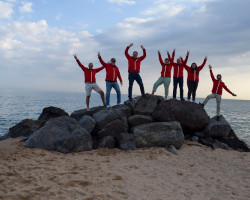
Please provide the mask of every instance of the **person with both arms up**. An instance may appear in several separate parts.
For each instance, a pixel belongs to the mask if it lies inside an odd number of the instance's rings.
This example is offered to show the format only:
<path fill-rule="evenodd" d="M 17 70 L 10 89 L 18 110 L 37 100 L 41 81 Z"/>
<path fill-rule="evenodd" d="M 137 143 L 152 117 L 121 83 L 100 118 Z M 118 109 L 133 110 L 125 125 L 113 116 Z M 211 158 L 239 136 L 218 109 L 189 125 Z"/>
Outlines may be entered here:
<path fill-rule="evenodd" d="M 154 84 L 151 95 L 155 95 L 154 94 L 159 86 L 162 84 L 164 84 L 165 92 L 165 99 L 166 101 L 168 96 L 169 90 L 169 85 L 171 81 L 171 73 L 172 65 L 173 61 L 170 61 L 170 55 L 169 58 L 165 58 L 163 63 L 160 51 L 158 51 L 158 53 L 159 61 L 162 67 L 161 76 Z M 172 59 L 174 58 L 174 54 L 175 50 L 174 50 L 172 55 Z M 169 55 L 169 53 L 167 50 L 167 54 Z"/>
<path fill-rule="evenodd" d="M 223 81 L 222 83 L 222 78 L 221 74 L 218 74 L 216 80 L 215 78 L 212 71 L 212 67 L 210 64 L 209 66 L 211 78 L 213 82 L 212 94 L 208 95 L 204 101 L 203 103 L 199 103 L 203 108 L 209 100 L 213 98 L 216 98 L 217 108 L 217 116 L 216 118 L 218 122 L 220 118 L 220 107 L 221 99 L 223 88 L 229 93 L 233 96 L 236 96 L 236 94 L 232 93 L 227 87 Z"/>
<path fill-rule="evenodd" d="M 131 102 L 132 98 L 132 91 L 134 80 L 139 84 L 142 97 L 143 96 L 145 96 L 145 92 L 144 87 L 140 74 L 140 68 L 141 62 L 146 56 L 146 51 L 142 44 L 141 47 L 143 51 L 143 56 L 139 57 L 138 56 L 138 52 L 136 51 L 133 52 L 133 56 L 130 56 L 128 53 L 129 48 L 133 46 L 133 43 L 131 43 L 125 50 L 125 55 L 128 60 L 128 70 L 129 76 L 128 74 L 129 84 L 128 93 L 128 97 Z"/>
<path fill-rule="evenodd" d="M 201 70 L 202 70 L 206 63 L 207 59 L 207 57 L 205 57 L 203 63 L 198 67 L 196 63 L 192 63 L 190 68 L 189 66 L 185 64 L 184 67 L 186 70 L 188 75 L 187 77 L 188 95 L 188 101 L 190 101 L 192 94 L 192 101 L 195 102 L 196 95 L 196 91 L 198 86 L 199 80 L 199 74 Z M 185 62 L 182 60 L 181 58 L 182 62 Z"/>
<path fill-rule="evenodd" d="M 110 107 L 110 93 L 112 88 L 114 88 L 117 94 L 117 104 L 120 104 L 121 102 L 121 95 L 120 88 L 117 82 L 117 76 L 120 81 L 121 86 L 123 84 L 119 69 L 118 68 L 115 63 L 116 63 L 116 59 L 112 57 L 109 63 L 105 63 L 101 57 L 100 52 L 98 52 L 98 57 L 100 62 L 106 70 L 106 80 L 105 78 L 106 84 L 106 106 L 109 107 Z"/>
<path fill-rule="evenodd" d="M 73 55 L 80 68 L 84 71 L 85 78 L 85 82 L 86 98 L 87 111 L 89 111 L 89 106 L 91 93 L 92 89 L 96 91 L 96 92 L 100 94 L 103 104 L 103 106 L 105 106 L 104 93 L 101 89 L 96 82 L 95 74 L 105 68 L 103 66 L 99 68 L 93 69 L 93 63 L 89 63 L 88 68 L 87 68 L 81 63 L 77 57 L 76 53 L 75 55 Z"/>
<path fill-rule="evenodd" d="M 173 98 L 176 99 L 177 87 L 178 83 L 179 84 L 180 94 L 180 98 L 182 101 L 186 101 L 185 100 L 183 96 L 183 69 L 187 62 L 189 54 L 190 51 L 187 51 L 187 54 L 185 59 L 182 63 L 182 59 L 180 56 L 177 60 L 177 63 L 172 62 L 174 61 L 175 52 L 175 50 L 172 58 L 171 59 L 169 54 L 168 54 L 171 61 L 174 69 L 173 76 L 173 81 L 174 85 L 173 92 Z"/>

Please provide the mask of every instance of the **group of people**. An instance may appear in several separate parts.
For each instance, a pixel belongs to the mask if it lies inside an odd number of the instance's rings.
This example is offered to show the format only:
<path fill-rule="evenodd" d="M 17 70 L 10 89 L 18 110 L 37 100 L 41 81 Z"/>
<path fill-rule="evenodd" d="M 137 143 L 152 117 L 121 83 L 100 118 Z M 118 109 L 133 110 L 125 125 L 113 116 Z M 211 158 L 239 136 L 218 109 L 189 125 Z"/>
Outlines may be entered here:
<path fill-rule="evenodd" d="M 189 52 L 188 50 L 184 61 L 182 57 L 177 58 L 176 62 L 174 62 L 175 54 L 175 50 L 172 51 L 172 57 L 168 50 L 167 53 L 168 57 L 164 59 L 164 63 L 159 50 L 158 53 L 159 61 L 162 67 L 161 75 L 158 80 L 154 83 L 151 95 L 154 95 L 158 87 L 162 84 L 164 84 L 165 92 L 165 100 L 167 100 L 169 92 L 169 85 L 171 81 L 171 72 L 173 67 L 173 98 L 176 99 L 177 87 L 179 84 L 180 94 L 180 100 L 185 101 L 183 94 L 183 69 L 187 70 L 188 101 L 190 101 L 192 95 L 192 101 L 195 102 L 196 96 L 196 91 L 198 86 L 199 80 L 199 73 L 204 67 L 207 61 L 207 57 L 205 57 L 203 63 L 198 67 L 196 63 L 192 63 L 190 67 L 187 64 L 190 50 Z M 86 100 L 87 109 L 89 112 L 89 105 L 91 93 L 92 89 L 93 90 L 100 94 L 102 101 L 104 106 L 110 107 L 110 92 L 113 87 L 117 94 L 117 104 L 121 104 L 121 95 L 120 88 L 117 82 L 118 77 L 121 86 L 123 83 L 122 78 L 119 69 L 116 65 L 116 59 L 112 58 L 108 63 L 104 62 L 101 56 L 100 52 L 98 52 L 98 58 L 103 67 L 93 69 L 93 63 L 89 63 L 88 68 L 83 65 L 79 60 L 75 54 L 74 57 L 81 68 L 84 72 L 85 76 L 85 80 Z M 136 51 L 133 52 L 132 56 L 128 53 L 129 49 L 133 46 L 133 42 L 126 47 L 125 51 L 125 55 L 128 61 L 128 78 L 129 82 L 128 93 L 128 97 L 131 102 L 132 98 L 132 90 L 134 81 L 136 81 L 140 87 L 141 95 L 145 97 L 145 91 L 142 79 L 140 75 L 140 71 L 141 61 L 146 58 L 146 51 L 143 45 L 141 45 L 143 52 L 142 56 L 138 57 L 138 52 Z M 223 88 L 228 92 L 234 96 L 237 96 L 230 91 L 222 81 L 222 77 L 219 73 L 216 78 L 216 80 L 213 74 L 211 65 L 209 65 L 210 73 L 213 83 L 212 94 L 208 95 L 204 101 L 204 102 L 200 104 L 203 108 L 209 99 L 216 98 L 217 108 L 217 120 L 219 120 L 220 112 L 220 106 L 222 91 Z M 95 74 L 99 72 L 104 69 L 105 67 L 106 73 L 106 99 L 104 99 L 104 93 L 101 89 L 96 82 Z"/>

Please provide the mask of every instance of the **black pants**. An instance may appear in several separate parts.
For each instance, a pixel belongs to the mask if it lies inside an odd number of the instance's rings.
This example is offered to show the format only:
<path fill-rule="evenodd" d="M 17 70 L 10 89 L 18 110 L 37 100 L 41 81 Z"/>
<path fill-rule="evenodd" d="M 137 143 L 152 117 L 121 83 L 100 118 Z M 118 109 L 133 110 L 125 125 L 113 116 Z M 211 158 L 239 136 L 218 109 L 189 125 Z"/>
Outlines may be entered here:
<path fill-rule="evenodd" d="M 188 91 L 188 100 L 190 100 L 192 94 L 192 100 L 195 100 L 197 87 L 198 87 L 198 81 L 187 81 Z"/>

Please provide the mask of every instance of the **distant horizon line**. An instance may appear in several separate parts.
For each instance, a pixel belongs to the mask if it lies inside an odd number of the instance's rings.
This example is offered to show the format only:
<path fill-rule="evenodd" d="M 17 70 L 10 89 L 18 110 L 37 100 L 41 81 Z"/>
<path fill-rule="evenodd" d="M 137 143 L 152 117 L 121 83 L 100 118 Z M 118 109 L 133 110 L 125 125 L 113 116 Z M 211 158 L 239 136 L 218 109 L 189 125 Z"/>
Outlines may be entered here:
<path fill-rule="evenodd" d="M 81 94 L 79 93 L 85 94 L 85 91 L 81 92 L 75 91 L 70 91 L 54 90 L 49 90 L 39 89 L 23 88 L 8 88 L 0 87 L 0 90 L 19 90 L 28 91 L 45 92 L 50 92 L 54 93 L 52 92 L 67 93 L 76 93 Z M 246 101 L 250 101 L 250 99 L 240 99 L 234 98 L 236 99 L 221 98 L 224 100 L 233 100 Z M 134 94 L 133 97 L 134 98 L 138 96 L 142 96 L 139 94 Z M 196 99 L 204 99 L 207 97 L 196 97 Z M 160 96 L 164 97 L 164 95 L 155 94 L 156 96 Z M 97 93 L 93 92 L 92 94 L 94 95 L 98 95 Z M 120 94 L 123 95 L 129 95 L 125 93 L 126 94 Z M 174 98 L 171 96 L 167 96 L 172 98 L 169 99 Z M 115 93 L 110 93 L 113 94 L 117 94 Z M 183 98 L 186 99 L 188 98 Z M 147 94 L 149 94 L 148 92 Z M 178 100 L 178 97 L 177 98 Z"/>

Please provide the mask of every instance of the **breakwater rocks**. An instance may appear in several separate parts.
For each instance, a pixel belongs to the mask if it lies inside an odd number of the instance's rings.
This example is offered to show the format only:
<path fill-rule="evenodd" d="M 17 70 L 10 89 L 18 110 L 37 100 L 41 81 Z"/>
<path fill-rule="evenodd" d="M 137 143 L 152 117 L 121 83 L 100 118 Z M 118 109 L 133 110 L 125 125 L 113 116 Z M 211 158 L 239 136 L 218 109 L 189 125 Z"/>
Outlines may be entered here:
<path fill-rule="evenodd" d="M 145 97 L 137 97 L 129 101 L 125 101 L 124 104 L 114 106 L 109 108 L 100 106 L 92 108 L 88 111 L 85 109 L 75 111 L 70 115 L 60 108 L 50 107 L 44 108 L 41 114 L 37 120 L 26 119 L 9 129 L 9 133 L 2 138 L 25 136 L 26 138 L 22 140 L 27 148 L 39 148 L 58 151 L 64 153 L 86 151 L 98 148 L 119 148 L 123 150 L 133 150 L 144 147 L 164 147 L 167 149 L 179 149 L 182 145 L 185 139 L 196 141 L 213 148 L 231 149 L 249 152 L 249 146 L 239 139 L 223 116 L 221 116 L 219 121 L 214 118 L 210 118 L 202 107 L 196 103 L 179 101 L 174 99 L 166 100 L 159 96 L 151 96 L 147 94 Z"/>

